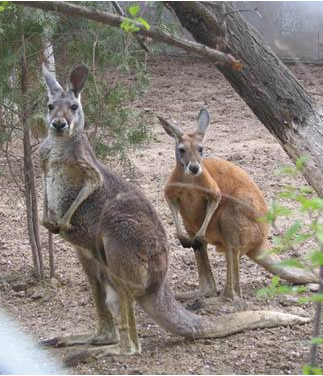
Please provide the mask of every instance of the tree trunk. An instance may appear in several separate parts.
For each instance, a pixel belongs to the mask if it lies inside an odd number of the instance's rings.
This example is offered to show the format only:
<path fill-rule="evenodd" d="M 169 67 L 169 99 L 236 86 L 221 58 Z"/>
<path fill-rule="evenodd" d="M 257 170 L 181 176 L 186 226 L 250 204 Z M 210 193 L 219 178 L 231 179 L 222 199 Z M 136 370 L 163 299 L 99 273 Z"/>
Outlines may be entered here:
<path fill-rule="evenodd" d="M 50 39 L 45 31 L 44 30 L 42 38 L 43 42 L 43 57 L 44 61 L 46 64 L 48 69 L 52 74 L 55 78 L 56 76 L 56 67 L 54 51 L 53 46 Z M 48 248 L 49 260 L 50 278 L 54 278 L 55 276 L 54 248 L 53 241 L 53 235 L 49 230 L 48 232 Z"/>
<path fill-rule="evenodd" d="M 34 168 L 32 158 L 32 151 L 30 139 L 30 132 L 27 123 L 28 114 L 25 101 L 27 93 L 27 67 L 25 49 L 25 42 L 24 38 L 23 27 L 21 27 L 22 33 L 22 47 L 23 53 L 21 61 L 21 89 L 23 100 L 21 115 L 21 120 L 23 128 L 24 176 L 27 220 L 29 239 L 32 252 L 33 262 L 35 271 L 42 280 L 44 277 L 44 273 L 42 255 L 41 249 L 40 232 L 38 220 L 38 214 L 36 190 Z"/>
<path fill-rule="evenodd" d="M 203 3 L 179 1 L 181 2 L 167 2 L 167 5 L 173 9 L 181 23 L 193 36 L 198 42 L 203 43 L 212 48 L 218 47 L 219 39 L 226 45 L 232 55 L 242 63 L 245 68 L 240 72 L 235 71 L 226 65 L 217 67 L 258 118 L 277 139 L 293 162 L 301 156 L 309 157 L 304 170 L 304 175 L 309 183 L 322 198 L 323 196 L 323 121 L 322 113 L 315 106 L 310 96 L 292 73 L 279 59 L 260 35 L 241 15 L 238 11 L 234 12 L 231 6 L 226 3 L 214 2 Z"/>

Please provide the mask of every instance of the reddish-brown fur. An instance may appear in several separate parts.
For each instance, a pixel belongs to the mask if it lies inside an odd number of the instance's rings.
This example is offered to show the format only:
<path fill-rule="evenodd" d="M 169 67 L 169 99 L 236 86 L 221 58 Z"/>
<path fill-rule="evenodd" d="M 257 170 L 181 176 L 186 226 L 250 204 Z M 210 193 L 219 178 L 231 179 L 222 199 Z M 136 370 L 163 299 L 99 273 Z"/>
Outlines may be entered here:
<path fill-rule="evenodd" d="M 218 159 L 202 157 L 202 143 L 209 121 L 209 115 L 206 109 L 201 109 L 198 119 L 198 127 L 194 133 L 184 134 L 177 126 L 159 117 L 159 119 L 165 130 L 169 135 L 175 138 L 176 144 L 176 166 L 168 180 L 165 189 L 165 196 L 173 215 L 178 237 L 184 247 L 194 249 L 197 263 L 200 283 L 200 290 L 197 294 L 210 295 L 216 295 L 214 279 L 207 255 L 207 243 L 216 246 L 217 251 L 224 253 L 227 261 L 227 274 L 224 295 L 229 298 L 241 297 L 239 270 L 240 257 L 245 254 L 270 271 L 292 282 L 303 283 L 316 281 L 318 277 L 309 272 L 293 268 L 283 268 L 277 265 L 280 261 L 278 257 L 265 251 L 268 246 L 267 239 L 269 228 L 267 223 L 258 219 L 264 216 L 268 209 L 262 192 L 244 170 L 230 162 Z M 177 213 L 180 213 L 188 237 L 182 232 Z M 182 294 L 187 297 L 194 297 L 196 293 Z"/>
<path fill-rule="evenodd" d="M 200 228 L 205 217 L 207 201 L 221 196 L 221 200 L 209 223 L 205 236 L 207 243 L 217 246 L 217 251 L 223 252 L 235 242 L 239 245 L 240 255 L 247 254 L 260 248 L 266 240 L 268 232 L 268 225 L 256 219 L 266 214 L 267 208 L 263 194 L 251 178 L 242 169 L 228 161 L 211 158 L 207 158 L 202 161 L 203 171 L 198 177 L 187 175 L 178 162 L 176 166 L 168 180 L 165 189 L 165 195 L 170 199 L 177 199 L 179 203 L 179 209 L 186 230 L 189 235 L 194 236 Z M 239 221 L 240 228 L 239 235 L 232 232 L 227 226 Z M 230 218 L 231 214 L 235 214 L 235 218 Z M 180 186 L 181 182 L 185 186 Z M 191 185 L 187 188 L 186 184 Z"/>

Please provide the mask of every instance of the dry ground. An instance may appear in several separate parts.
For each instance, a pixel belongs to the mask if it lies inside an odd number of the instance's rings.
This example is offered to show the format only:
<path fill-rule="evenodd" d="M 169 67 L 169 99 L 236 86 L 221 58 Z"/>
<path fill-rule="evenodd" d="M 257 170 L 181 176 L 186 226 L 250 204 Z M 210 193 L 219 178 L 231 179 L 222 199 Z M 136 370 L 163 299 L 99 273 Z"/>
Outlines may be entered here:
<path fill-rule="evenodd" d="M 193 129 L 200 106 L 207 104 L 212 117 L 206 140 L 206 154 L 230 160 L 242 167 L 254 178 L 270 202 L 285 183 L 290 182 L 297 185 L 305 185 L 301 178 L 295 179 L 276 177 L 273 171 L 282 164 L 288 164 L 289 160 L 280 146 L 256 118 L 224 79 L 211 64 L 193 57 L 163 57 L 150 60 L 148 68 L 152 80 L 144 95 L 131 104 L 132 109 L 145 110 L 155 115 L 159 114 L 178 123 L 186 130 Z M 269 329 L 243 332 L 224 339 L 190 341 L 174 337 L 158 327 L 147 315 L 138 309 L 138 321 L 139 333 L 142 343 L 142 354 L 127 358 L 120 356 L 108 357 L 89 364 L 81 364 L 68 372 L 84 374 L 254 374 L 297 374 L 306 360 L 311 334 L 311 325 Z M 58 278 L 39 287 L 30 275 L 31 263 L 25 224 L 24 209 L 17 197 L 15 185 L 10 178 L 5 159 L 1 159 L 0 242 L 0 304 L 35 340 L 50 337 L 61 332 L 84 331 L 94 327 L 94 310 L 87 283 L 73 249 L 59 238 L 55 238 L 55 253 Z M 174 164 L 174 143 L 162 130 L 154 115 L 150 124 L 153 136 L 152 141 L 134 152 L 129 152 L 129 156 L 136 168 L 135 184 L 140 186 L 157 210 L 167 230 L 170 247 L 170 264 L 169 277 L 173 290 L 189 290 L 196 286 L 197 276 L 192 252 L 181 247 L 174 235 L 174 229 L 170 213 L 163 196 L 163 187 Z M 256 291 L 270 283 L 270 274 L 248 259 L 243 259 L 241 263 L 241 283 L 248 309 L 272 309 L 312 316 L 313 310 L 311 306 L 299 306 L 293 298 L 283 296 L 269 301 L 255 299 Z M 322 67 L 291 68 L 319 103 L 323 103 L 321 92 L 323 82 Z M 209 253 L 219 290 L 223 288 L 225 272 L 224 258 L 212 248 Z M 211 308 L 218 315 L 235 310 L 231 303 Z M 59 358 L 72 349 L 53 350 Z M 37 168 L 38 185 L 41 186 L 40 172 Z M 289 223 L 281 220 L 280 225 L 285 228 Z M 46 247 L 46 233 L 43 231 L 44 247 Z M 19 155 L 21 150 L 14 151 Z"/>

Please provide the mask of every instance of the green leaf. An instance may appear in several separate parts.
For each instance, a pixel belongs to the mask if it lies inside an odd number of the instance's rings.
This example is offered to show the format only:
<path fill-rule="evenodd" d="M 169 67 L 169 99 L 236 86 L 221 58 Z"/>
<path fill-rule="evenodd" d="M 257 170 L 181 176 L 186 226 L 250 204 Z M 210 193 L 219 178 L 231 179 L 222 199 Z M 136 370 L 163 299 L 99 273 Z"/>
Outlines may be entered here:
<path fill-rule="evenodd" d="M 318 241 L 322 244 L 323 244 L 323 226 L 319 224 L 318 224 L 314 227 L 316 227 L 315 232 L 316 237 Z"/>
<path fill-rule="evenodd" d="M 313 189 L 311 187 L 305 186 L 303 187 L 302 187 L 298 190 L 303 194 L 311 194 L 313 193 Z"/>
<path fill-rule="evenodd" d="M 0 12 L 2 12 L 6 10 L 8 7 L 9 9 L 9 1 L 0 1 Z"/>
<path fill-rule="evenodd" d="M 277 176 L 286 175 L 295 175 L 296 173 L 296 169 L 294 167 L 290 166 L 285 166 L 278 168 L 275 172 L 275 173 Z"/>
<path fill-rule="evenodd" d="M 277 195 L 281 198 L 288 199 L 292 199 L 294 197 L 294 193 L 289 191 L 284 191 L 280 193 Z"/>
<path fill-rule="evenodd" d="M 264 298 L 270 296 L 274 295 L 273 294 L 273 290 L 269 288 L 261 288 L 263 289 L 259 289 L 256 293 L 256 296 L 259 298 Z"/>
<path fill-rule="evenodd" d="M 310 254 L 310 259 L 314 267 L 315 266 L 322 266 L 323 264 L 323 255 L 322 251 L 318 250 L 319 251 L 315 251 Z"/>
<path fill-rule="evenodd" d="M 299 158 L 298 158 L 295 163 L 296 167 L 297 170 L 300 171 L 303 169 L 305 163 L 309 158 L 307 156 L 303 156 Z"/>
<path fill-rule="evenodd" d="M 140 17 L 135 19 L 137 20 L 136 21 L 141 24 L 148 30 L 150 29 L 150 25 L 149 24 L 146 20 Z"/>
<path fill-rule="evenodd" d="M 303 199 L 296 200 L 302 203 L 302 209 L 307 211 L 308 210 L 323 210 L 323 201 L 321 198 L 317 197 L 316 197 L 312 199 L 307 199 L 301 200 Z"/>
<path fill-rule="evenodd" d="M 289 259 L 280 261 L 277 265 L 279 266 L 286 267 L 293 267 L 303 269 L 304 267 L 304 266 L 299 260 L 292 258 L 294 259 Z"/>
<path fill-rule="evenodd" d="M 296 221 L 293 225 L 289 227 L 286 231 L 284 235 L 285 238 L 291 239 L 298 231 L 302 226 L 304 224 L 300 221 Z"/>
<path fill-rule="evenodd" d="M 271 287 L 277 287 L 280 281 L 280 277 L 278 276 L 273 276 L 272 279 L 271 283 Z"/>
<path fill-rule="evenodd" d="M 298 234 L 293 238 L 295 239 L 293 239 L 295 243 L 300 243 L 304 242 L 312 237 L 312 234 L 308 233 L 302 233 L 304 234 L 300 233 L 302 234 Z"/>
<path fill-rule="evenodd" d="M 135 21 L 127 18 L 120 24 L 120 28 L 124 30 L 126 32 L 131 33 L 136 32 L 140 30 L 141 29 L 137 26 L 136 25 Z"/>
<path fill-rule="evenodd" d="M 322 375 L 323 373 L 322 374 L 322 369 L 314 367 L 309 365 L 305 365 L 303 369 L 303 374 L 306 375 Z"/>
<path fill-rule="evenodd" d="M 323 344 L 323 338 L 321 337 L 313 337 L 311 340 L 311 344 L 316 344 L 318 345 Z"/>
<path fill-rule="evenodd" d="M 293 288 L 289 286 L 285 285 L 281 285 L 279 286 L 275 289 L 275 293 L 278 294 L 289 294 L 293 292 Z"/>
<path fill-rule="evenodd" d="M 310 298 L 311 301 L 317 303 L 323 302 L 323 294 L 317 293 L 315 294 L 313 294 Z"/>
<path fill-rule="evenodd" d="M 135 4 L 137 5 L 133 5 L 128 8 L 128 12 L 129 12 L 131 16 L 135 17 L 138 13 L 140 11 L 140 7 L 139 4 Z"/>
<path fill-rule="evenodd" d="M 310 302 L 311 300 L 311 298 L 309 297 L 299 297 L 298 299 L 298 303 L 300 304 L 304 304 Z"/>
<path fill-rule="evenodd" d="M 310 291 L 308 289 L 308 287 L 304 286 L 293 286 L 292 289 L 293 292 L 296 293 L 302 293 Z"/>

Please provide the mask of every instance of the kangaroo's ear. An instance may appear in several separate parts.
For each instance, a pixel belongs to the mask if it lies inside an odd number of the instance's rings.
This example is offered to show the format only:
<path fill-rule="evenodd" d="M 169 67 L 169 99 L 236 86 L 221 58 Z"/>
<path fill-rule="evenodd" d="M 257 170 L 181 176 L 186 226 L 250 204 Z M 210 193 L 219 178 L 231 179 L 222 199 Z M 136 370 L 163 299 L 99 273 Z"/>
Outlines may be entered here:
<path fill-rule="evenodd" d="M 167 121 L 161 117 L 159 116 L 157 116 L 160 122 L 167 134 L 176 139 L 178 139 L 182 138 L 183 134 L 183 132 L 175 125 Z"/>
<path fill-rule="evenodd" d="M 50 72 L 49 71 L 44 63 L 42 65 L 43 78 L 44 77 L 47 87 L 48 87 L 49 95 L 53 95 L 59 92 L 62 92 L 63 90 L 63 89 L 59 83 L 57 81 L 52 73 Z"/>
<path fill-rule="evenodd" d="M 78 97 L 84 86 L 88 77 L 89 69 L 86 65 L 81 65 L 72 70 L 70 74 L 70 80 L 69 87 L 74 93 L 76 97 Z"/>
<path fill-rule="evenodd" d="M 205 134 L 206 130 L 209 124 L 210 118 L 209 112 L 203 107 L 202 107 L 198 116 L 197 123 L 197 128 L 195 132 L 195 134 L 201 137 L 203 141 Z"/>

